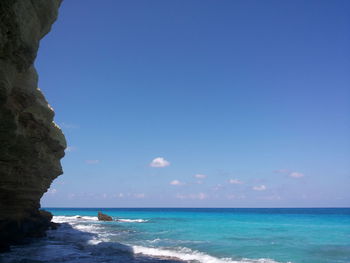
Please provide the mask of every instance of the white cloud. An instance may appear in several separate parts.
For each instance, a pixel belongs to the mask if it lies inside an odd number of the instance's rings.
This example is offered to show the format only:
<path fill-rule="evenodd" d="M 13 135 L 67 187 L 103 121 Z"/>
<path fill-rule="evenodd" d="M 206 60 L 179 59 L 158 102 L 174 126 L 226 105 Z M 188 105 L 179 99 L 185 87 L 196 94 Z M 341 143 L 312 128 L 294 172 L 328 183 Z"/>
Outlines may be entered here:
<path fill-rule="evenodd" d="M 139 199 L 145 198 L 146 195 L 143 193 L 136 193 L 138 194 L 134 194 L 135 199 L 136 198 L 140 198 Z"/>
<path fill-rule="evenodd" d="M 292 172 L 288 175 L 291 177 L 295 178 L 299 178 L 304 177 L 304 174 L 299 172 Z"/>
<path fill-rule="evenodd" d="M 204 193 L 200 193 L 197 195 L 198 199 L 202 200 L 207 198 L 207 195 Z"/>
<path fill-rule="evenodd" d="M 158 157 L 154 159 L 153 159 L 151 163 L 150 164 L 151 167 L 160 168 L 162 168 L 170 165 L 170 162 L 166 160 L 162 157 Z"/>
<path fill-rule="evenodd" d="M 66 147 L 65 152 L 72 152 L 77 150 L 78 149 L 74 146 L 67 146 L 67 149 Z"/>
<path fill-rule="evenodd" d="M 207 196 L 209 195 L 205 195 L 207 194 L 200 192 L 202 193 L 194 194 L 187 194 L 189 195 L 178 194 L 177 193 L 176 198 L 181 199 L 192 199 L 203 200 L 209 197 Z"/>
<path fill-rule="evenodd" d="M 179 186 L 185 184 L 183 183 L 178 180 L 174 180 L 169 183 L 172 185 Z"/>
<path fill-rule="evenodd" d="M 243 182 L 237 179 L 230 179 L 229 182 L 231 184 L 243 184 Z"/>
<path fill-rule="evenodd" d="M 85 162 L 88 164 L 97 164 L 101 161 L 97 160 L 86 160 Z"/>
<path fill-rule="evenodd" d="M 194 177 L 199 179 L 203 179 L 207 177 L 207 175 L 201 174 L 195 174 Z"/>
<path fill-rule="evenodd" d="M 263 191 L 267 189 L 268 188 L 264 185 L 260 185 L 258 186 L 254 186 L 252 189 L 256 191 Z"/>
<path fill-rule="evenodd" d="M 52 194 L 53 195 L 57 193 L 57 189 L 52 188 L 54 189 L 50 189 L 46 192 L 49 194 Z"/>

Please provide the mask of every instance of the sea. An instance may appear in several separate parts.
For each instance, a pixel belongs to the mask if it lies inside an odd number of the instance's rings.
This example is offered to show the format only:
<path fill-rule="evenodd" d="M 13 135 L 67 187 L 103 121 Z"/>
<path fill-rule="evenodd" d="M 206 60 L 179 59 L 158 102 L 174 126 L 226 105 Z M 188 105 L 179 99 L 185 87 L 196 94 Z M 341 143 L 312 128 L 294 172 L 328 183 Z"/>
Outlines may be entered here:
<path fill-rule="evenodd" d="M 29 245 L 22 245 L 13 247 L 12 251 L 4 254 L 0 254 L 0 263 L 35 263 L 50 262 L 75 263 L 79 262 L 90 263 L 168 262 L 215 263 L 278 263 L 282 262 L 305 263 L 350 263 L 350 208 L 264 208 L 257 209 L 249 208 L 245 209 L 241 208 L 234 209 L 228 208 L 148 208 L 44 208 L 54 214 L 53 221 L 62 224 L 58 229 L 48 231 L 47 237 L 33 240 Z M 98 211 L 112 216 L 115 221 L 111 222 L 98 221 L 97 215 Z"/>

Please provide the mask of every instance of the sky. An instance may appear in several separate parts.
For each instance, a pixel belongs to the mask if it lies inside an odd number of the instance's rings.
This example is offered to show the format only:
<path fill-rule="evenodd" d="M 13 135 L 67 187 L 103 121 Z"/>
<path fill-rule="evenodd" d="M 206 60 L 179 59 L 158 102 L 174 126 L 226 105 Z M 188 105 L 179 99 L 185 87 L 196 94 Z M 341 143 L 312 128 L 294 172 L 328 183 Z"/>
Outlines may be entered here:
<path fill-rule="evenodd" d="M 350 1 L 248 0 L 183 0 L 175 1 L 153 0 L 146 1 L 138 0 L 77 0 L 63 2 L 58 18 L 51 31 L 41 42 L 36 64 L 39 75 L 39 86 L 56 112 L 55 120 L 66 135 L 68 146 L 62 164 L 64 173 L 54 181 L 42 200 L 42 207 L 339 207 L 350 206 L 350 13 Z"/>

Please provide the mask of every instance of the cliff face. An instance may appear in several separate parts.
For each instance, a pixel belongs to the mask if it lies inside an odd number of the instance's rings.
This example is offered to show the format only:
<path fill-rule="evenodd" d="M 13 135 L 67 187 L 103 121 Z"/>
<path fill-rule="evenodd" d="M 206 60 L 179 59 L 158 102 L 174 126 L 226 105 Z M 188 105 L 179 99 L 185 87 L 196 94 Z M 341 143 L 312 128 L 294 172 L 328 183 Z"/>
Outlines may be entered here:
<path fill-rule="evenodd" d="M 7 249 L 8 245 L 17 243 L 27 237 L 43 236 L 46 229 L 50 226 L 51 214 L 40 210 L 40 199 L 50 186 L 51 182 L 62 173 L 60 160 L 64 155 L 66 144 L 64 136 L 60 129 L 53 122 L 54 112 L 37 86 L 38 78 L 33 63 L 37 53 L 40 39 L 49 32 L 52 24 L 55 20 L 61 0 L 0 0 L 0 7 L 0 251 Z"/>

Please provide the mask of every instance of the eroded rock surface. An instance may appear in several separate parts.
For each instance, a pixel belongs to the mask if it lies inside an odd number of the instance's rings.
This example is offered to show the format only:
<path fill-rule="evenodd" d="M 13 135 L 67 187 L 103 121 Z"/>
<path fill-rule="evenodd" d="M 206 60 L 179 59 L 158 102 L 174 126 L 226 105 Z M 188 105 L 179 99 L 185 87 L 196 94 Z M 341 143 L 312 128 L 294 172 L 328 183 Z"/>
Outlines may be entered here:
<path fill-rule="evenodd" d="M 40 199 L 50 186 L 51 182 L 62 173 L 60 160 L 64 155 L 66 144 L 63 133 L 53 121 L 54 113 L 42 93 L 37 87 L 38 79 L 33 63 L 37 53 L 40 39 L 49 32 L 52 24 L 55 20 L 61 0 L 0 0 L 0 7 L 0 252 L 8 249 L 9 245 L 23 241 L 27 237 L 38 237 L 44 235 L 46 229 L 50 226 L 51 214 L 44 211 L 39 211 L 40 205 Z"/>
<path fill-rule="evenodd" d="M 98 220 L 101 221 L 113 221 L 112 217 L 108 215 L 104 214 L 100 212 L 98 212 Z"/>

